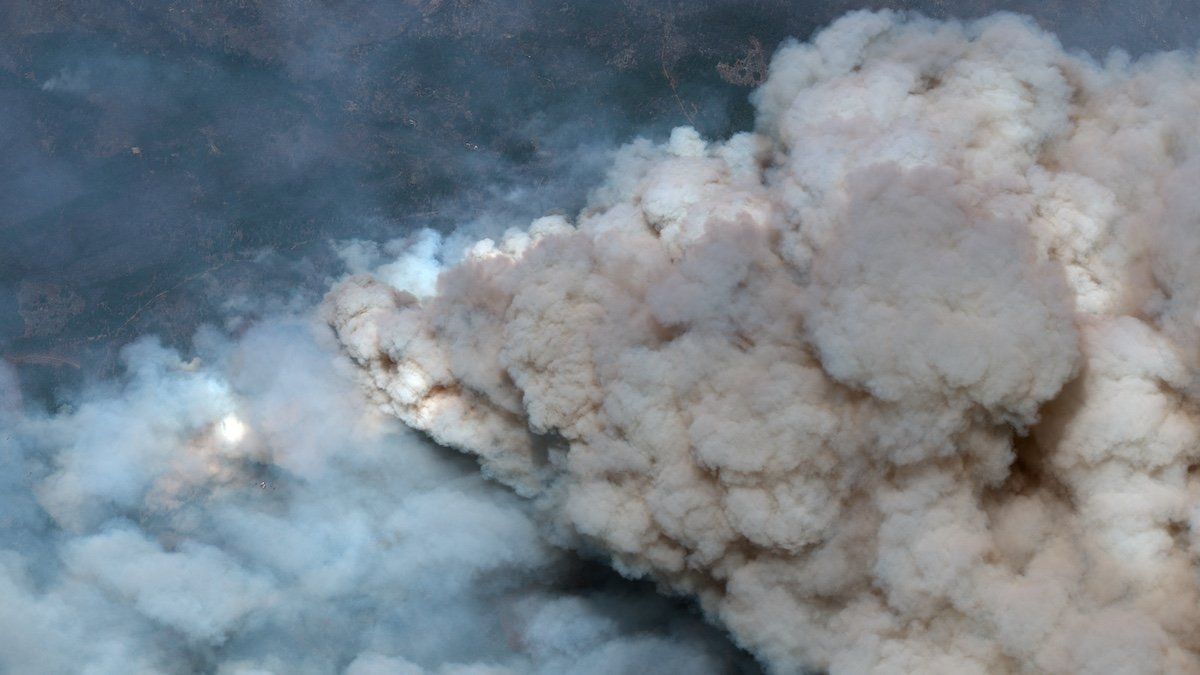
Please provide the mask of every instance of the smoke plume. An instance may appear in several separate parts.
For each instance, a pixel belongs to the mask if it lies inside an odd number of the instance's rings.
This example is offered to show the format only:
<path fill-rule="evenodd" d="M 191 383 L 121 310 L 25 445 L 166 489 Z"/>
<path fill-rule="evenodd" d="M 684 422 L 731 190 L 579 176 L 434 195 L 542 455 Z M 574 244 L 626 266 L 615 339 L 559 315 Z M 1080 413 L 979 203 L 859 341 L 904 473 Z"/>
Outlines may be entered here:
<path fill-rule="evenodd" d="M 297 317 L 277 316 L 259 322 L 235 340 L 210 329 L 196 337 L 196 357 L 188 360 L 151 338 L 123 349 L 124 376 L 87 387 L 55 414 L 22 407 L 6 367 L 0 364 L 0 673 L 260 675 L 264 674 L 441 675 L 540 673 L 732 672 L 748 664 L 709 627 L 653 593 L 631 594 L 590 571 L 541 536 L 527 505 L 501 487 L 487 483 L 466 459 L 450 456 L 372 408 L 356 392 L 348 360 L 338 355 L 328 328 Z"/>
<path fill-rule="evenodd" d="M 709 143 L 685 126 L 660 145 L 638 140 L 620 151 L 608 176 L 573 222 L 555 215 L 474 245 L 458 260 L 424 236 L 381 274 L 352 276 L 332 290 L 323 309 L 376 405 L 434 439 L 477 456 L 484 470 L 536 504 L 545 531 L 564 544 L 604 552 L 620 572 L 696 598 L 709 616 L 777 673 L 827 668 L 831 673 L 1200 672 L 1198 423 L 1200 419 L 1200 278 L 1190 271 L 1200 252 L 1200 74 L 1193 52 L 1095 58 L 1065 51 L 1055 37 L 1014 14 L 961 23 L 890 13 L 850 13 L 809 41 L 782 46 L 755 95 L 756 131 Z M 248 575 L 238 597 L 269 592 Z M 446 260 L 434 287 L 428 270 Z M 219 613 L 236 621 L 236 604 Z"/>

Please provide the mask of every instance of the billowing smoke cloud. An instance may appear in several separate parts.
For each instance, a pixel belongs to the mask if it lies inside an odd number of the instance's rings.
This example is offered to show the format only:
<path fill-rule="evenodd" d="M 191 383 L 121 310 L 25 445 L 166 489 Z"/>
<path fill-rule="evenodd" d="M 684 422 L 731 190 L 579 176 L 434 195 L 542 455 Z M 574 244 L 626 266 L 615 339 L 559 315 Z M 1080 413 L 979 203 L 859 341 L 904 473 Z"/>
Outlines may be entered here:
<path fill-rule="evenodd" d="M 701 672 L 732 671 L 748 664 L 713 629 L 652 592 L 634 596 L 597 576 L 540 535 L 527 503 L 480 477 L 472 462 L 439 449 L 372 408 L 356 392 L 349 361 L 338 354 L 328 327 L 288 317 L 263 320 L 234 341 L 210 330 L 196 337 L 196 358 L 188 359 L 148 338 L 123 350 L 125 376 L 81 391 L 70 406 L 51 414 L 25 410 L 6 367 L 0 363 L 0 673 L 265 673 L 438 674 Z"/>
<path fill-rule="evenodd" d="M 429 288 L 429 240 L 408 249 L 409 263 L 345 280 L 328 297 L 325 313 L 378 405 L 438 441 L 476 454 L 486 471 L 532 499 L 561 541 L 606 552 L 619 570 L 695 596 L 711 616 L 778 673 L 824 668 L 836 673 L 983 672 L 1200 673 L 1200 599 L 1197 564 L 1200 283 L 1192 268 L 1200 249 L 1200 75 L 1195 54 L 1112 55 L 1102 62 L 1070 52 L 1028 20 L 1005 14 L 965 24 L 882 13 L 851 13 L 807 43 L 783 46 L 756 94 L 757 130 L 710 144 L 689 128 L 677 129 L 666 144 L 629 144 L 574 223 L 555 215 L 474 246 Z"/>

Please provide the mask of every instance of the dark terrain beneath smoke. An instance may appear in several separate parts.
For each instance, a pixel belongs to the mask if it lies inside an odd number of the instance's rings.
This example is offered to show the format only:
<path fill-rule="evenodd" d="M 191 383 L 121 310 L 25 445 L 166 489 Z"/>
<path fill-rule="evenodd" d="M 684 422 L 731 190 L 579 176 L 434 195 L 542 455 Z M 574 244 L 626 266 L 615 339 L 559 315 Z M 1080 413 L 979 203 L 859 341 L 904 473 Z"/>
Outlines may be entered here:
<path fill-rule="evenodd" d="M 557 209 L 577 209 L 604 164 L 604 150 L 641 133 L 660 137 L 677 124 L 693 124 L 706 136 L 723 137 L 752 123 L 746 93 L 760 80 L 773 48 L 788 35 L 802 38 L 850 8 L 887 6 L 918 9 L 934 16 L 972 16 L 1000 9 L 1030 12 L 1071 46 L 1103 51 L 1116 44 L 1135 52 L 1189 45 L 1189 20 L 1199 11 L 1189 3 L 958 2 L 621 2 L 344 2 L 74 2 L 9 2 L 0 22 L 0 138 L 7 160 L 0 170 L 0 353 L 19 368 L 26 386 L 48 397 L 54 384 L 114 368 L 113 350 L 141 333 L 156 332 L 172 344 L 185 345 L 198 324 L 219 319 L 224 298 L 269 287 L 281 300 L 297 289 L 315 296 L 334 267 L 326 242 L 331 238 L 388 238 L 423 225 L 446 230 L 486 215 L 493 228 Z"/>

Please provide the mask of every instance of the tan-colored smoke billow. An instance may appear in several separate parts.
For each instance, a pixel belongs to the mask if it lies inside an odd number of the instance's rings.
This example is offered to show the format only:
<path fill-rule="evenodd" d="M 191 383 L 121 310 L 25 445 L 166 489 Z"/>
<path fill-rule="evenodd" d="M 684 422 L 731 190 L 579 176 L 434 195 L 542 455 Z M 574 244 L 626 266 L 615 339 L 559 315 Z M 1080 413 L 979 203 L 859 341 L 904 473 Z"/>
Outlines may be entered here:
<path fill-rule="evenodd" d="M 851 14 L 806 43 L 782 47 L 755 98 L 757 131 L 712 144 L 682 127 L 662 146 L 640 140 L 626 147 L 578 219 L 544 218 L 496 243 L 486 239 L 441 273 L 436 292 L 419 298 L 372 276 L 352 276 L 329 294 L 326 315 L 382 406 L 439 441 L 478 455 L 486 471 L 542 504 L 554 531 L 610 554 L 618 568 L 696 597 L 709 615 L 778 673 L 814 668 L 840 673 L 1200 673 L 1200 437 L 1200 70 L 1193 53 L 1096 60 L 1064 52 L 1054 37 L 1013 15 L 964 24 L 882 13 Z"/>

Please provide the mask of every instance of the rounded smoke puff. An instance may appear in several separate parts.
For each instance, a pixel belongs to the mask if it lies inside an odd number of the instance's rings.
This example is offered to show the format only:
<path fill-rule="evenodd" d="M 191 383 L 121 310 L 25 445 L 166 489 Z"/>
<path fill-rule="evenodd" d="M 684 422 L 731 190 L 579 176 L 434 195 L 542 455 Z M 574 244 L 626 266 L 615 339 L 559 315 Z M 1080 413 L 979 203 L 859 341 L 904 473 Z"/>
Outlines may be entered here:
<path fill-rule="evenodd" d="M 236 445 L 245 438 L 247 431 L 246 426 L 235 414 L 231 413 L 221 419 L 216 426 L 216 430 L 219 438 L 225 443 L 229 445 Z"/>
<path fill-rule="evenodd" d="M 0 411 L 0 671 L 4 673 L 274 673 L 563 673 L 577 662 L 601 666 L 575 672 L 603 672 L 613 662 L 626 672 L 723 672 L 742 659 L 705 626 L 652 594 L 642 599 L 597 586 L 577 592 L 579 565 L 542 536 L 527 503 L 372 408 L 354 385 L 352 366 L 332 348 L 329 330 L 307 317 L 265 317 L 236 339 L 212 334 L 198 338 L 204 359 L 187 361 L 151 339 L 124 348 L 125 378 L 96 382 L 71 396 L 72 409 Z"/>
<path fill-rule="evenodd" d="M 757 131 L 707 144 L 691 129 L 677 130 L 662 147 L 638 140 L 619 153 L 609 178 L 574 223 L 509 236 L 520 245 L 485 244 L 440 275 L 437 294 L 419 299 L 369 275 L 354 276 L 331 291 L 323 311 L 381 406 L 439 441 L 477 454 L 486 471 L 534 499 L 559 532 L 608 553 L 617 569 L 690 595 L 776 672 L 1103 673 L 1200 672 L 1200 588 L 1196 563 L 1200 436 L 1197 284 L 1187 270 L 1197 245 L 1194 180 L 1200 161 L 1200 83 L 1194 56 L 1178 53 L 1098 62 L 1070 53 L 1029 21 L 1005 14 L 965 24 L 862 11 L 847 16 L 807 43 L 782 47 L 756 95 Z M 547 451 L 542 434 L 563 439 Z"/>

